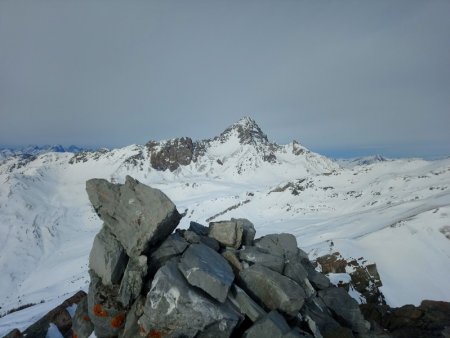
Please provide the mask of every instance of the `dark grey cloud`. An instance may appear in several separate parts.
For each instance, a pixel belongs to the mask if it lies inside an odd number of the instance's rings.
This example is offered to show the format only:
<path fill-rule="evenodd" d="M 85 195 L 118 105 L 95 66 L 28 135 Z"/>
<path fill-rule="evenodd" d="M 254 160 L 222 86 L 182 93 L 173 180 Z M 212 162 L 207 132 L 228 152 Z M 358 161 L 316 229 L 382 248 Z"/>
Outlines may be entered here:
<path fill-rule="evenodd" d="M 382 152 L 394 156 L 433 156 L 450 154 L 450 27 L 450 2 L 446 1 L 282 1 L 98 1 L 28 1 L 2 0 L 0 7 L 0 144 L 52 143 L 117 146 L 185 135 L 200 138 L 213 136 L 244 115 L 252 116 L 272 139 L 281 142 L 297 139 L 312 149 L 332 154 L 349 150 L 364 153 Z"/>

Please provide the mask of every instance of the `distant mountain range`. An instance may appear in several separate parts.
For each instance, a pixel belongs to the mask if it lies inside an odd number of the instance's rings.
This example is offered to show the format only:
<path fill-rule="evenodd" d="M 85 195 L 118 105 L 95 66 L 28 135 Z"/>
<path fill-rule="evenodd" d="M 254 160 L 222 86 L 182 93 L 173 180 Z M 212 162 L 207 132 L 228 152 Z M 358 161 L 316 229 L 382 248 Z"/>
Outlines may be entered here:
<path fill-rule="evenodd" d="M 346 259 L 363 257 L 362 261 L 376 263 L 383 285 L 381 289 L 390 305 L 397 306 L 409 303 L 419 304 L 422 299 L 450 300 L 449 280 L 450 248 L 448 236 L 450 224 L 450 159 L 427 161 L 420 159 L 404 159 L 388 160 L 381 156 L 345 161 L 335 161 L 309 150 L 295 141 L 282 145 L 272 142 L 252 118 L 243 118 L 214 138 L 201 140 L 184 137 L 115 149 L 86 150 L 78 148 L 48 147 L 32 147 L 28 150 L 2 151 L 3 158 L 0 162 L 0 283 L 0 314 L 27 303 L 51 302 L 61 296 L 87 286 L 87 259 L 94 237 L 101 225 L 89 203 L 85 190 L 86 179 L 103 178 L 113 182 L 123 182 L 127 174 L 143 183 L 162 190 L 175 202 L 179 211 L 185 214 L 180 227 L 188 227 L 190 220 L 206 224 L 211 221 L 242 217 L 253 220 L 258 236 L 273 232 L 289 232 L 296 236 L 300 247 L 307 251 L 311 259 L 324 254 L 338 252 Z M 9 329 L 8 316 L 0 319 L 0 336 Z M 333 276 L 334 281 L 346 276 Z"/>

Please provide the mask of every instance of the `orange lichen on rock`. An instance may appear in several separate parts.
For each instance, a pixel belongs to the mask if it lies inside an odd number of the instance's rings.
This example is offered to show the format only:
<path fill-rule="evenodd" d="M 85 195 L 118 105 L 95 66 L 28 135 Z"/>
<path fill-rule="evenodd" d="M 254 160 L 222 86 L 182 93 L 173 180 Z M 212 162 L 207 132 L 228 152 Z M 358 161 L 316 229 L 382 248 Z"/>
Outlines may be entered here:
<path fill-rule="evenodd" d="M 74 332 L 73 331 L 72 338 L 78 338 L 77 334 Z"/>
<path fill-rule="evenodd" d="M 96 304 L 93 309 L 94 314 L 99 317 L 107 317 L 108 315 L 108 313 L 102 308 L 101 304 Z"/>
<path fill-rule="evenodd" d="M 147 337 L 148 338 L 160 338 L 162 337 L 162 333 L 159 331 L 155 330 L 151 330 Z"/>
<path fill-rule="evenodd" d="M 88 315 L 84 315 L 86 316 L 83 316 L 83 320 L 86 321 L 91 321 L 90 317 Z"/>
<path fill-rule="evenodd" d="M 111 326 L 114 328 L 120 328 L 124 325 L 125 319 L 125 315 L 122 313 L 120 313 L 114 317 L 111 321 Z"/>

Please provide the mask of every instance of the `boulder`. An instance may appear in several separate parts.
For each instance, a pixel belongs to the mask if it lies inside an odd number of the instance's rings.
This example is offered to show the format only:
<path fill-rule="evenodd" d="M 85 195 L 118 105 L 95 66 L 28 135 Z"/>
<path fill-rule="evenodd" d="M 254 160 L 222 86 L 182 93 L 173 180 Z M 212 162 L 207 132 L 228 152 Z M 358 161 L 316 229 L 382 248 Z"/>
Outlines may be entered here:
<path fill-rule="evenodd" d="M 123 246 L 129 256 L 139 256 L 151 246 L 165 239 L 177 226 L 181 217 L 172 201 L 163 193 L 159 190 L 144 185 L 127 175 L 125 184 L 113 184 L 103 179 L 92 179 L 87 181 L 86 188 L 89 198 L 94 208 L 99 216 Z"/>
<path fill-rule="evenodd" d="M 241 245 L 243 233 L 244 228 L 240 222 L 239 224 L 235 221 L 220 221 L 218 222 L 211 222 L 209 226 L 209 237 L 216 239 L 220 243 L 225 246 L 232 247 L 238 249 Z"/>
<path fill-rule="evenodd" d="M 243 337 L 248 338 L 258 338 L 262 337 L 281 338 L 286 334 L 291 331 L 290 327 L 287 323 L 283 316 L 276 311 L 272 311 L 260 319 L 254 324 L 244 333 Z"/>
<path fill-rule="evenodd" d="M 256 264 L 240 272 L 239 277 L 239 281 L 243 288 L 254 298 L 259 301 L 267 308 L 271 310 L 279 310 L 289 315 L 295 315 L 302 307 L 305 300 L 305 292 L 299 285 L 289 278 L 258 264 Z"/>
<path fill-rule="evenodd" d="M 88 311 L 88 304 L 87 297 L 84 297 L 78 304 L 78 305 L 73 318 L 72 319 L 72 324 L 73 336 L 79 338 L 88 338 L 92 333 L 94 329 L 94 326 L 89 316 Z"/>
<path fill-rule="evenodd" d="M 126 310 L 117 299 L 119 286 L 115 285 L 107 286 L 102 284 L 101 280 L 91 269 L 90 272 L 91 281 L 89 286 L 88 299 L 88 314 L 94 326 L 95 335 L 99 338 L 117 336 L 120 331 L 124 327 L 126 315 Z"/>
<path fill-rule="evenodd" d="M 301 310 L 301 314 L 303 317 L 314 337 L 326 337 L 332 333 L 337 331 L 341 327 L 338 322 L 334 320 L 330 312 L 323 301 L 317 297 L 313 297 L 305 302 L 304 306 Z"/>
<path fill-rule="evenodd" d="M 341 320 L 343 324 L 358 333 L 365 333 L 370 329 L 370 325 L 364 318 L 360 310 L 357 302 L 342 288 L 331 287 L 329 288 L 318 292 L 319 296 L 325 304 L 332 312 L 336 316 Z"/>
<path fill-rule="evenodd" d="M 243 227 L 242 245 L 248 246 L 252 246 L 254 238 L 255 238 L 256 232 L 254 225 L 249 220 L 244 218 L 240 218 L 236 219 L 232 218 L 231 221 L 235 221 L 238 225 Z"/>
<path fill-rule="evenodd" d="M 284 265 L 283 275 L 293 280 L 299 284 L 304 290 L 307 298 L 312 297 L 316 293 L 314 288 L 308 279 L 308 273 L 301 263 L 297 261 L 289 261 Z"/>
<path fill-rule="evenodd" d="M 266 315 L 266 311 L 253 300 L 245 291 L 240 288 L 235 284 L 233 284 L 230 289 L 228 296 L 228 298 L 234 306 L 236 306 L 242 314 L 244 314 L 253 322 L 255 322 Z"/>
<path fill-rule="evenodd" d="M 228 248 L 222 252 L 222 256 L 227 260 L 236 275 L 243 269 L 243 267 L 240 261 L 236 255 L 236 252 L 232 249 Z"/>
<path fill-rule="evenodd" d="M 225 302 L 230 287 L 234 279 L 234 274 L 228 262 L 218 253 L 207 246 L 202 244 L 193 244 L 185 251 L 178 265 L 179 269 L 191 285 L 198 287 L 220 302 Z"/>
<path fill-rule="evenodd" d="M 217 323 L 222 331 L 231 332 L 242 318 L 240 314 L 233 309 L 228 303 L 219 303 L 208 297 L 203 293 L 190 286 L 179 270 L 175 262 L 171 261 L 158 270 L 152 282 L 151 287 L 147 297 L 144 309 L 144 313 L 138 322 L 143 331 L 143 335 L 171 337 L 194 337 L 200 332 Z"/>
<path fill-rule="evenodd" d="M 152 252 L 149 258 L 149 275 L 153 276 L 160 267 L 166 262 L 172 258 L 177 256 L 181 256 L 186 249 L 189 245 L 189 243 L 177 233 L 174 233 L 167 238 L 154 252 Z"/>
<path fill-rule="evenodd" d="M 249 246 L 244 249 L 240 250 L 239 254 L 239 258 L 244 261 L 255 264 L 256 263 L 269 268 L 279 273 L 282 273 L 284 268 L 284 258 L 279 256 L 268 254 L 270 253 L 265 253 L 256 247 Z"/>
<path fill-rule="evenodd" d="M 195 232 L 197 235 L 202 236 L 208 236 L 208 227 L 202 225 L 198 223 L 191 221 L 188 230 Z"/>
<path fill-rule="evenodd" d="M 89 258 L 89 268 L 93 270 L 102 280 L 103 284 L 108 285 L 120 283 L 123 274 L 126 267 L 128 258 L 124 249 L 107 227 L 103 226 L 99 233 L 95 237 Z"/>
<path fill-rule="evenodd" d="M 220 249 L 220 245 L 217 240 L 213 239 L 213 238 L 201 235 L 199 235 L 195 232 L 190 230 L 186 230 L 184 231 L 183 232 L 183 236 L 186 241 L 192 244 L 195 244 L 202 243 L 208 246 L 214 250 L 217 251 Z"/>
<path fill-rule="evenodd" d="M 296 257 L 298 253 L 298 250 L 296 238 L 291 234 L 283 233 L 278 234 L 271 234 L 261 237 L 254 241 L 254 245 L 264 251 L 269 252 L 273 255 L 275 255 L 287 258 Z"/>
<path fill-rule="evenodd" d="M 147 273 L 147 257 L 143 255 L 138 257 L 131 257 L 125 270 L 123 278 L 120 285 L 118 299 L 124 307 L 128 307 L 139 295 L 142 289 L 144 283 L 143 280 Z"/>

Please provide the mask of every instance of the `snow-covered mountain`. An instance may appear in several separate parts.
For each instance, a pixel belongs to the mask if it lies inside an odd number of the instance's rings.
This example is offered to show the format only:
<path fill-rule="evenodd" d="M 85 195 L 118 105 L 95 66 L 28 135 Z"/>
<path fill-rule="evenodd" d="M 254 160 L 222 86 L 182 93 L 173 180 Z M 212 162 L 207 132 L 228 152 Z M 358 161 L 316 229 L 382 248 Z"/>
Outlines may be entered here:
<path fill-rule="evenodd" d="M 273 232 L 289 232 L 295 234 L 301 247 L 309 253 L 311 258 L 337 251 L 346 258 L 360 258 L 376 263 L 383 283 L 382 291 L 389 305 L 418 304 L 423 299 L 450 300 L 450 269 L 450 159 L 435 161 L 416 159 L 377 161 L 344 167 L 325 157 L 310 151 L 295 141 L 285 145 L 272 143 L 252 119 L 244 118 L 213 139 L 197 141 L 187 137 L 164 141 L 151 141 L 144 145 L 133 145 L 120 149 L 78 152 L 48 152 L 35 156 L 7 156 L 0 165 L 0 297 L 0 314 L 24 304 L 46 302 L 37 309 L 47 310 L 59 297 L 87 286 L 88 279 L 87 268 L 88 256 L 94 236 L 102 225 L 90 206 L 85 190 L 85 180 L 96 177 L 122 183 L 128 174 L 144 183 L 163 190 L 186 215 L 181 222 L 181 227 L 187 227 L 190 221 L 204 222 L 245 216 L 255 224 L 258 236 Z M 33 319 L 25 315 L 0 317 L 0 335 L 12 327 L 26 326 Z"/>
<path fill-rule="evenodd" d="M 86 149 L 73 145 L 66 147 L 62 147 L 64 146 L 58 144 L 56 145 L 42 145 L 44 146 L 32 145 L 23 147 L 15 148 L 0 147 L 0 161 L 8 157 L 15 156 L 36 156 L 44 153 L 53 152 L 68 152 L 77 153 L 86 150 Z"/>

